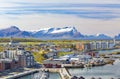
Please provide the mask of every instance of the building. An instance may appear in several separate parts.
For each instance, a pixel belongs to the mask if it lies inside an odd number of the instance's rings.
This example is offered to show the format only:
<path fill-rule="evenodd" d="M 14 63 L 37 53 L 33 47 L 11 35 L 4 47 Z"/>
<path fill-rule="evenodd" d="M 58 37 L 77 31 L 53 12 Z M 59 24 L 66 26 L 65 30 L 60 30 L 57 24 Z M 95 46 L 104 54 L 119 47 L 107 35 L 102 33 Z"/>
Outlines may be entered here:
<path fill-rule="evenodd" d="M 101 49 L 108 49 L 108 42 L 101 42 Z"/>
<path fill-rule="evenodd" d="M 85 43 L 84 46 L 84 51 L 88 51 L 91 50 L 91 47 L 90 43 Z"/>
<path fill-rule="evenodd" d="M 23 46 L 19 45 L 17 44 L 19 43 L 15 44 L 14 44 L 12 40 L 11 40 L 9 44 L 5 47 L 4 51 L 0 53 L 0 71 L 3 71 L 9 69 L 17 68 L 22 67 L 33 67 L 35 64 L 34 58 L 32 54 L 32 52 L 28 51 L 25 50 Z"/>
<path fill-rule="evenodd" d="M 20 67 L 26 67 L 26 60 L 25 55 L 19 55 L 17 56 L 19 63 L 18 62 L 19 66 Z"/>
<path fill-rule="evenodd" d="M 109 50 L 110 49 L 114 48 L 115 45 L 114 42 L 109 42 L 108 45 Z"/>
<path fill-rule="evenodd" d="M 61 67 L 63 63 L 62 61 L 50 60 L 44 60 L 43 62 L 43 66 L 46 68 L 61 68 Z"/>
<path fill-rule="evenodd" d="M 33 67 L 35 64 L 34 58 L 32 54 L 33 53 L 29 51 L 25 51 L 25 49 L 21 47 L 15 47 L 14 49 L 12 48 L 13 49 L 8 49 L 3 52 L 2 53 L 0 56 L 1 58 L 8 59 L 12 59 L 16 61 L 17 61 L 20 67 Z"/>
<path fill-rule="evenodd" d="M 4 71 L 5 69 L 4 70 L 4 65 L 2 60 L 0 60 L 0 72 Z"/>
<path fill-rule="evenodd" d="M 114 48 L 115 44 L 114 42 L 108 41 L 98 41 L 96 42 L 85 43 L 84 46 L 84 51 L 88 51 L 87 50 L 89 51 L 90 50 L 97 50 L 106 49 L 110 49 Z"/>
<path fill-rule="evenodd" d="M 10 69 L 18 68 L 19 66 L 18 61 L 17 61 L 13 59 L 9 59 L 5 58 L 7 59 L 0 59 L 0 71 L 2 71 Z"/>
<path fill-rule="evenodd" d="M 27 52 L 24 52 L 25 59 L 26 67 L 33 67 L 35 64 L 34 58 L 31 52 L 29 51 L 25 51 Z"/>
<path fill-rule="evenodd" d="M 19 47 L 15 46 L 17 47 L 9 47 L 9 49 L 6 49 L 4 52 L 4 56 L 2 57 L 6 58 L 9 58 L 14 59 L 17 55 L 21 55 L 24 54 L 25 51 L 23 47 Z"/>
<path fill-rule="evenodd" d="M 3 57 L 3 52 L 0 52 L 0 58 L 1 60 L 4 56 Z"/>
<path fill-rule="evenodd" d="M 96 42 L 96 48 L 97 50 L 101 49 L 101 42 Z"/>
<path fill-rule="evenodd" d="M 84 44 L 82 43 L 77 43 L 75 46 L 76 49 L 81 51 L 84 50 Z"/>
<path fill-rule="evenodd" d="M 96 48 L 96 42 L 90 42 L 90 50 L 95 50 Z"/>
<path fill-rule="evenodd" d="M 18 41 L 13 41 L 13 37 L 11 37 L 10 40 L 11 41 L 7 44 L 10 46 L 15 46 L 20 45 Z"/>

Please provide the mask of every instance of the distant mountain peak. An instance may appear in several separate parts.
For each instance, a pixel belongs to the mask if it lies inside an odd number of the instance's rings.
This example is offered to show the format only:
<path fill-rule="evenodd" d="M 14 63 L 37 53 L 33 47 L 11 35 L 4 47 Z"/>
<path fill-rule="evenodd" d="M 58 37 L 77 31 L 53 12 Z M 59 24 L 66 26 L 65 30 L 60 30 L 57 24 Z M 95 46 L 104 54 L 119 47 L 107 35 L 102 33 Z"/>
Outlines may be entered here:
<path fill-rule="evenodd" d="M 97 33 L 99 34 L 96 34 L 96 36 L 108 36 L 106 35 L 101 33 Z"/>
<path fill-rule="evenodd" d="M 10 32 L 16 31 L 20 31 L 20 29 L 16 26 L 10 26 L 10 27 L 2 29 L 1 30 L 1 31 Z"/>
<path fill-rule="evenodd" d="M 89 36 L 81 34 L 80 31 L 79 33 L 75 27 L 66 27 L 56 28 L 52 27 L 48 28 L 42 28 L 35 32 L 24 31 L 19 29 L 17 26 L 12 26 L 10 27 L 9 27 L 5 29 L 1 29 L 0 32 L 0 37 L 12 37 L 10 36 L 15 37 L 19 37 L 23 38 L 25 37 L 29 38 L 30 37 L 35 38 L 46 39 L 50 40 L 48 39 L 84 39 L 88 40 L 101 39 L 110 39 L 112 38 L 104 34 L 99 33 L 95 35 L 89 35 Z M 120 38 L 120 35 L 119 36 Z"/>
<path fill-rule="evenodd" d="M 120 40 L 120 33 L 114 37 L 115 39 Z"/>
<path fill-rule="evenodd" d="M 19 28 L 16 26 L 10 26 L 10 28 Z"/>
<path fill-rule="evenodd" d="M 11 26 L 8 28 L 13 29 L 21 30 L 16 26 Z"/>
<path fill-rule="evenodd" d="M 59 33 L 70 32 L 70 31 L 73 32 L 71 31 L 76 32 L 78 31 L 74 28 L 76 27 L 64 27 L 62 28 L 56 28 L 50 33 Z"/>

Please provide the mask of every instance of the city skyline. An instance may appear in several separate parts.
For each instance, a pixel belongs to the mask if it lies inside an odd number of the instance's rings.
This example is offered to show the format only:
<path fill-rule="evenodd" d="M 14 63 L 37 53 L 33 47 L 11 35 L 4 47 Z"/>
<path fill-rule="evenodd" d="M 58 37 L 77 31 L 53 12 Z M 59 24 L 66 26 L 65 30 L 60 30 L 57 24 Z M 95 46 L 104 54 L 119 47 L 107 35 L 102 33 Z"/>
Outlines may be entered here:
<path fill-rule="evenodd" d="M 52 0 L 48 1 L 38 0 L 28 0 L 24 1 L 12 0 L 13 1 L 5 0 L 1 0 L 0 3 L 0 29 L 8 27 L 14 25 L 19 27 L 20 29 L 25 30 L 38 30 L 42 28 L 57 27 L 73 26 L 77 28 L 77 30 L 83 34 L 90 35 L 92 34 L 103 33 L 110 36 L 114 36 L 118 34 L 119 33 L 120 25 L 120 2 L 119 0 L 106 0 L 102 1 L 98 0 L 83 0 L 85 1 L 79 0 L 74 0 L 76 1 L 70 0 L 69 1 L 63 0 Z"/>

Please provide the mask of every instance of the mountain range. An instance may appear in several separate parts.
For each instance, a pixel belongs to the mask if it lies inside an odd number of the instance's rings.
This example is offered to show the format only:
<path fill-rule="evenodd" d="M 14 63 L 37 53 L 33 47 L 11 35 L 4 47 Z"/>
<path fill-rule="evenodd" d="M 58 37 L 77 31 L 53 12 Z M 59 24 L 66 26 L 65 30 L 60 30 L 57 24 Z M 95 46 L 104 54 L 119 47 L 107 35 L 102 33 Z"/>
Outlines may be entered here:
<path fill-rule="evenodd" d="M 111 37 L 104 34 L 90 35 L 84 35 L 77 31 L 78 30 L 74 27 L 70 27 L 56 28 L 47 28 L 39 29 L 39 30 L 35 32 L 27 31 L 20 30 L 19 28 L 15 26 L 13 26 L 3 29 L 0 30 L 0 37 L 10 37 L 25 38 L 31 38 L 46 39 L 81 39 L 92 40 L 99 39 L 97 40 L 102 39 L 112 39 Z M 115 36 L 116 39 L 120 39 L 120 34 L 117 36 Z"/>

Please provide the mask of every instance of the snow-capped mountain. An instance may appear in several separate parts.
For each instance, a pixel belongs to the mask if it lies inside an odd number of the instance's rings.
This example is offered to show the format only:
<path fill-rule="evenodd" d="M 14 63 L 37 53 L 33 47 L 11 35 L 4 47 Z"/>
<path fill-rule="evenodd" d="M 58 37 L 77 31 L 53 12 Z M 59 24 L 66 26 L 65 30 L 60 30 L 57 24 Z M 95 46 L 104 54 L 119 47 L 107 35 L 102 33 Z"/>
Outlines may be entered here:
<path fill-rule="evenodd" d="M 88 35 L 84 35 L 77 31 L 78 30 L 74 27 L 70 27 L 56 28 L 47 28 L 39 29 L 39 30 L 35 32 L 23 31 L 19 29 L 19 28 L 15 26 L 11 26 L 11 27 L 5 29 L 1 29 L 0 32 L 0 37 L 12 37 L 10 36 L 15 37 L 26 38 L 24 37 L 28 38 L 26 37 L 30 38 L 28 37 L 43 39 L 85 39 L 89 40 L 90 38 L 90 40 L 97 39 L 110 39 L 112 38 L 108 36 L 103 34 L 92 35 L 86 36 Z"/>
<path fill-rule="evenodd" d="M 18 27 L 14 26 L 10 26 L 12 27 L 9 27 L 5 29 L 1 29 L 0 32 L 0 37 L 12 37 L 10 36 L 15 37 L 30 37 L 31 35 L 31 33 L 26 31 L 21 31 Z"/>
<path fill-rule="evenodd" d="M 107 40 L 112 39 L 112 38 L 104 34 L 97 34 L 95 35 L 88 35 L 84 36 L 84 39 L 89 40 L 103 40 L 101 39 Z"/>
<path fill-rule="evenodd" d="M 53 39 L 57 39 L 62 38 L 62 39 L 67 38 L 75 38 L 84 37 L 84 35 L 83 35 L 79 32 L 77 31 L 75 27 L 66 27 L 62 28 L 50 28 L 44 29 L 40 29 L 38 32 L 34 33 L 34 37 L 39 38 L 40 37 L 45 38 L 49 38 L 53 37 Z"/>
<path fill-rule="evenodd" d="M 119 34 L 114 37 L 116 40 L 120 40 L 120 34 Z"/>

